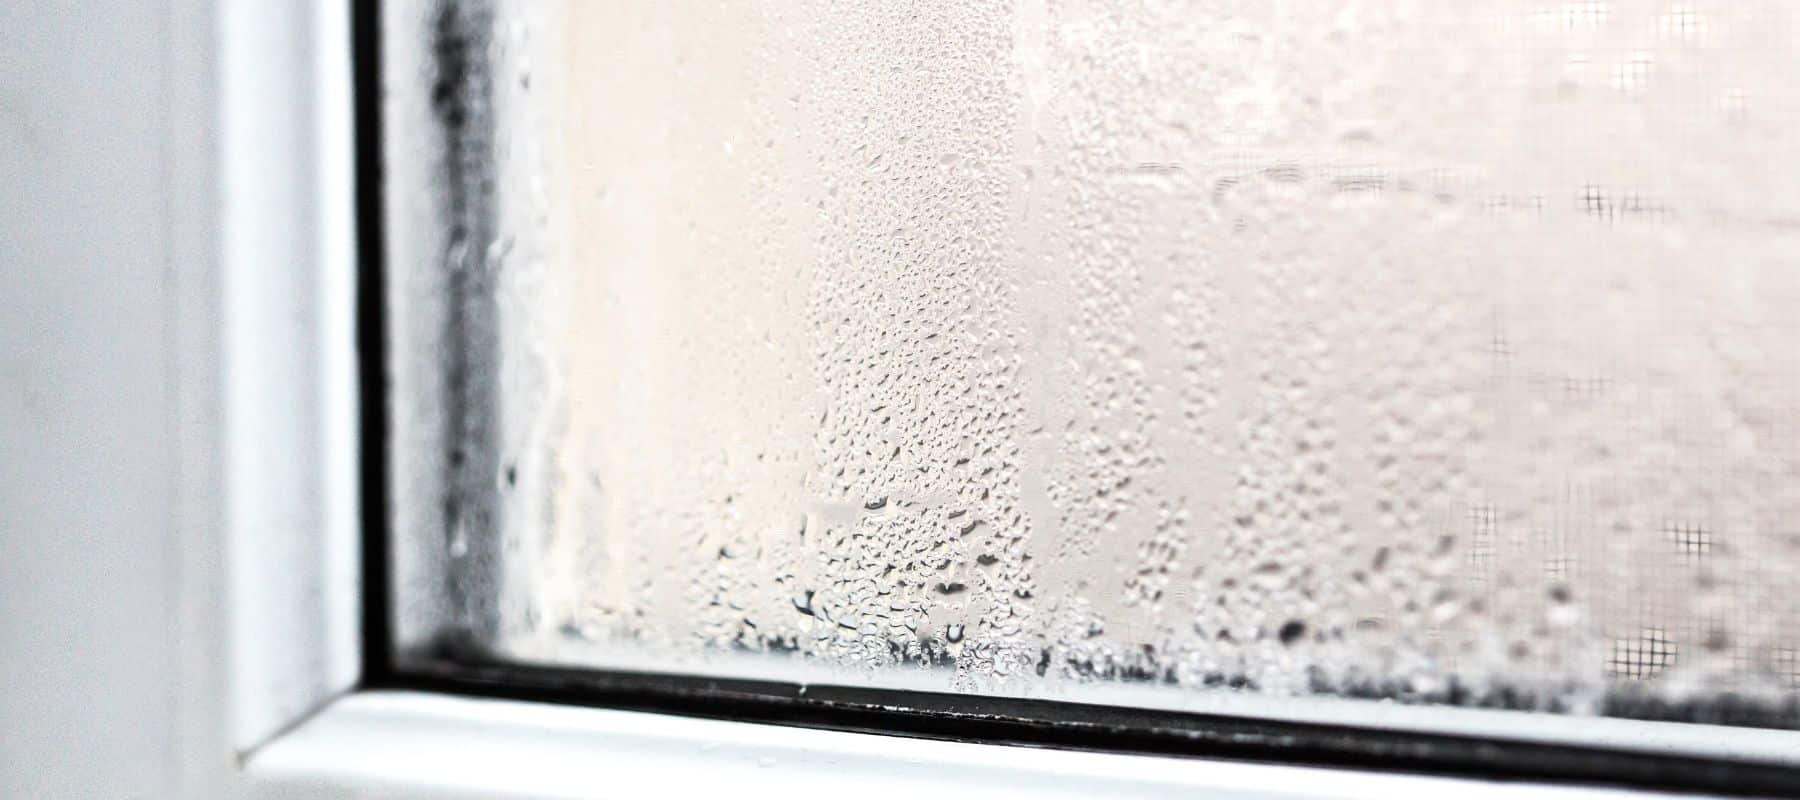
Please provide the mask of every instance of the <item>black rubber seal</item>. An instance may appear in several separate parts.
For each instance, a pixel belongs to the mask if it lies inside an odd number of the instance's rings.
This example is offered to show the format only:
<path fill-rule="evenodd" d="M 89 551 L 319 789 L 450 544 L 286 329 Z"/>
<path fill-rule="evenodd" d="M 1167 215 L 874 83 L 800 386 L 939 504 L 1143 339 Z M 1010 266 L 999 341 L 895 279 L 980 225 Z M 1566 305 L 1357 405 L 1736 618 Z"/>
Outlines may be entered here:
<path fill-rule="evenodd" d="M 390 542 L 391 511 L 389 489 L 390 454 L 388 354 L 385 278 L 384 192 L 382 146 L 384 139 L 382 114 L 380 10 L 378 0 L 351 0 L 355 212 L 357 240 L 356 311 L 361 455 L 359 479 L 361 500 L 362 672 L 365 682 L 384 682 L 394 676 Z"/>

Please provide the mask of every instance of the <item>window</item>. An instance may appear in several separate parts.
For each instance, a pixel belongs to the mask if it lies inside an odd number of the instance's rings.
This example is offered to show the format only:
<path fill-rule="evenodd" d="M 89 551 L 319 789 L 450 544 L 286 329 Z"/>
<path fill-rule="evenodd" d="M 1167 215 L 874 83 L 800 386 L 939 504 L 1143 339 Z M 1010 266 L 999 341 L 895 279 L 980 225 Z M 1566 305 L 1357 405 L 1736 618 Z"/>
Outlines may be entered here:
<path fill-rule="evenodd" d="M 0 264 L 0 464 L 0 570 L 0 794 L 8 797 L 391 798 L 790 795 L 1621 797 L 1661 791 L 1800 796 L 1796 745 L 1794 327 L 1794 12 L 1781 3 L 1518 0 L 1285 4 L 1150 2 L 624 4 L 443 0 L 303 4 L 106 0 L 9 5 L 0 79 Z"/>
<path fill-rule="evenodd" d="M 1092 746 L 1266 754 L 1286 735 L 1310 758 L 1562 777 L 1606 777 L 1727 789 L 1746 773 L 1791 782 L 1800 725 L 1800 522 L 1800 277 L 1793 130 L 1800 92 L 1782 82 L 1800 17 L 1778 5 L 1494 1 L 1475 4 L 1340 3 L 1328 9 L 1074 3 L 871 5 L 394 4 L 383 13 L 386 388 L 386 539 L 375 543 L 374 649 L 394 684 L 951 735 L 1080 738 Z"/>

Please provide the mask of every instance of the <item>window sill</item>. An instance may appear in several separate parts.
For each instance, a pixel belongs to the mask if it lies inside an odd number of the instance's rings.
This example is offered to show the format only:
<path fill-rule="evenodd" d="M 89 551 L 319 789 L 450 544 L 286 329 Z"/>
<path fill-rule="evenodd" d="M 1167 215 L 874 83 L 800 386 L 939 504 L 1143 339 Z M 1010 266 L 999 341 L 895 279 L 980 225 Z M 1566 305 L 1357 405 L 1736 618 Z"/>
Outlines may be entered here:
<path fill-rule="evenodd" d="M 1642 797 L 1636 792 L 1595 787 L 1526 785 L 1442 777 L 1261 764 L 1198 758 L 1180 759 L 944 741 L 420 693 L 380 691 L 346 695 L 250 756 L 245 768 L 250 797 L 266 798 L 369 796 L 405 798 L 526 798 L 762 795 L 841 797 L 845 796 L 978 797 L 1025 793 L 1035 797 L 1180 796 L 1383 798 L 1403 796 L 1511 797 L 1528 788 L 1534 798 Z"/>

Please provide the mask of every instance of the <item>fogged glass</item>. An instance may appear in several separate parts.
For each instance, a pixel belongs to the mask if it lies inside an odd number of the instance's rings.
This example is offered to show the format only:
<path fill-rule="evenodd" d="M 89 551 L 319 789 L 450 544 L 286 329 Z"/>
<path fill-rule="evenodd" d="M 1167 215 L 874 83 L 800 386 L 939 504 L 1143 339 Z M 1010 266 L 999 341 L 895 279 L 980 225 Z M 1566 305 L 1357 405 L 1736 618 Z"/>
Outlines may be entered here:
<path fill-rule="evenodd" d="M 391 67 L 390 115 L 434 132 L 388 150 L 441 192 L 430 204 L 400 196 L 396 236 L 421 242 L 397 269 L 399 375 L 400 531 L 418 552 L 400 565 L 420 630 L 502 660 L 1168 705 L 1317 696 L 1794 725 L 1800 685 L 1800 118 L 1800 11 L 1780 2 L 1079 2 L 834 4 L 782 2 L 462 4 L 389 13 L 418 63 Z"/>

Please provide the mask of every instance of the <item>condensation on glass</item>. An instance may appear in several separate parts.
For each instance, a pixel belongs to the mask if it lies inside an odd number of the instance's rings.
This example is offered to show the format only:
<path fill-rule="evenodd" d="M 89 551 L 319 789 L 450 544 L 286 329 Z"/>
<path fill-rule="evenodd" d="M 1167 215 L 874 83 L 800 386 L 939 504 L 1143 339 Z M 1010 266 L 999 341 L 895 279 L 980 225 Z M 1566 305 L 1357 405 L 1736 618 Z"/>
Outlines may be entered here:
<path fill-rule="evenodd" d="M 525 663 L 719 674 L 1188 707 L 1212 698 L 1389 698 L 1418 703 L 1794 724 L 1800 692 L 1800 282 L 1800 10 L 1781 2 L 1209 2 L 417 4 L 389 11 L 389 166 L 401 642 L 442 642 Z"/>

